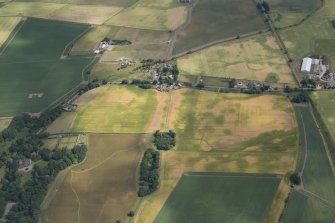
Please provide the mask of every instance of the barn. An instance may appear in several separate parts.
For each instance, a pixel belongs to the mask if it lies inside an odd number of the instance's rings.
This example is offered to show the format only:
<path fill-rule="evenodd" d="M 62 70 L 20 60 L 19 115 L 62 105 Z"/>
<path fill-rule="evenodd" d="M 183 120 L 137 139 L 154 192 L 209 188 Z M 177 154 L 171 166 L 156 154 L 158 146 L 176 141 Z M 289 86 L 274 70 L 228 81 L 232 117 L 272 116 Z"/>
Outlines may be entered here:
<path fill-rule="evenodd" d="M 311 72 L 311 69 L 313 60 L 311 58 L 307 57 L 305 58 L 304 58 L 302 63 L 301 70 L 302 73 L 307 73 L 307 74 Z"/>

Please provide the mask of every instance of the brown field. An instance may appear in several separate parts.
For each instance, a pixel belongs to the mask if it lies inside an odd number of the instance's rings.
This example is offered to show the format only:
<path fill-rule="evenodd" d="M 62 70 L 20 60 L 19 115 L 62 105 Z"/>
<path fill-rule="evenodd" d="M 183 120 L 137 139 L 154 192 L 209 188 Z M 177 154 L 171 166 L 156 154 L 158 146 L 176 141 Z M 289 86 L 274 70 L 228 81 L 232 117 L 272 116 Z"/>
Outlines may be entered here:
<path fill-rule="evenodd" d="M 178 65 L 182 75 L 196 75 L 231 78 L 253 80 L 275 83 L 295 84 L 295 81 L 287 64 L 280 50 L 273 37 L 269 35 L 263 35 L 251 38 L 247 40 L 238 40 L 232 43 L 217 45 L 190 55 L 178 59 Z M 275 76 L 277 79 L 271 79 L 271 76 Z"/>
<path fill-rule="evenodd" d="M 0 116 L 0 132 L 8 127 L 12 119 L 11 117 L 1 118 Z"/>
<path fill-rule="evenodd" d="M 146 144 L 149 140 L 148 136 L 140 135 L 89 135 L 89 148 L 87 158 L 80 164 L 65 171 L 59 176 L 49 192 L 42 206 L 42 216 L 43 222 L 70 223 L 114 222 L 118 219 L 126 219 L 127 212 L 133 208 L 137 199 L 136 186 L 136 170 L 143 152 Z"/>
<path fill-rule="evenodd" d="M 69 5 L 54 13 L 53 14 L 50 18 L 51 19 L 66 21 L 76 22 L 80 23 L 97 24 L 101 24 L 103 23 L 117 13 L 123 9 L 119 7 L 96 6 L 94 5 Z"/>

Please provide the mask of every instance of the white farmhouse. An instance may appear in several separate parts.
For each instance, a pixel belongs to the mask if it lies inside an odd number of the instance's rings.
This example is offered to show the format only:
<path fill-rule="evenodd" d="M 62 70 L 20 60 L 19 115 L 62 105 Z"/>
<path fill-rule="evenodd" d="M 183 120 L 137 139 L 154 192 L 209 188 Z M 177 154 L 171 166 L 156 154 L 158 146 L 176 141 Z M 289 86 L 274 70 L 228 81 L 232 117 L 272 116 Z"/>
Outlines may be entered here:
<path fill-rule="evenodd" d="M 311 58 L 307 57 L 305 58 L 304 58 L 302 63 L 301 70 L 302 73 L 307 73 L 308 75 L 311 71 L 312 65 L 313 60 Z"/>

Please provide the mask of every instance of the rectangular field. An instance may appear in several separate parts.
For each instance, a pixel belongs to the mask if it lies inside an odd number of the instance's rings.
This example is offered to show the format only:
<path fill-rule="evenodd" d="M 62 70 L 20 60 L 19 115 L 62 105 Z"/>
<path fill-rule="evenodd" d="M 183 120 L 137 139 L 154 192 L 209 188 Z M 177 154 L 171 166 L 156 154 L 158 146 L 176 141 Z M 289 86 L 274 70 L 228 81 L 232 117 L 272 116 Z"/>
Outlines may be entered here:
<path fill-rule="evenodd" d="M 265 133 L 269 133 L 282 130 L 287 131 L 293 130 L 296 126 L 294 118 L 293 110 L 289 102 L 284 97 L 267 95 L 261 96 L 254 96 L 239 94 L 222 94 L 211 92 L 186 89 L 174 91 L 172 97 L 172 106 L 169 111 L 168 128 L 173 129 L 177 134 L 177 146 L 178 150 L 204 151 L 217 150 L 221 150 L 237 143 L 241 143 L 257 137 Z M 252 145 L 251 151 L 253 147 L 256 151 L 263 144 L 259 142 Z M 276 141 L 274 136 L 272 140 Z"/>
<path fill-rule="evenodd" d="M 261 14 L 257 11 L 255 2 L 252 0 L 208 0 L 204 1 L 199 1 L 194 8 L 192 12 L 191 23 L 179 32 L 177 38 L 173 54 L 177 54 L 182 52 L 186 52 L 194 48 L 217 40 L 229 38 L 248 33 L 266 29 L 267 27 Z"/>
<path fill-rule="evenodd" d="M 107 25 L 111 25 L 128 27 L 137 28 L 157 30 L 173 30 L 182 25 L 186 19 L 187 13 L 187 4 L 182 4 L 178 1 L 170 0 L 139 0 L 139 1 L 119 13 L 106 22 Z"/>
<path fill-rule="evenodd" d="M 89 0 L 17 0 L 14 2 L 33 2 L 52 3 L 72 4 L 77 5 L 95 5 L 112 6 L 123 7 L 127 7 L 135 3 L 137 1 L 135 0 L 93 0 L 95 1 Z M 4 0 L 0 0 L 0 2 L 2 1 Z"/>
<path fill-rule="evenodd" d="M 180 180 L 164 205 L 163 209 L 159 213 L 154 222 L 155 223 L 180 223 L 185 222 L 200 223 L 204 222 L 219 223 L 225 222 L 236 223 L 254 223 L 263 221 L 270 207 L 280 181 L 280 177 L 274 175 L 240 174 L 218 174 L 196 173 L 186 173 Z"/>
<path fill-rule="evenodd" d="M 82 223 L 103 222 L 114 222 L 118 219 L 126 220 L 128 211 L 133 209 L 137 198 L 136 179 L 136 171 L 143 152 L 150 140 L 146 135 L 89 135 L 89 141 L 88 153 L 85 160 L 80 164 L 62 172 L 50 188 L 48 193 L 42 205 L 42 222 L 56 223 L 63 222 L 69 223 L 78 222 Z"/>
<path fill-rule="evenodd" d="M 70 23 L 57 22 L 34 19 L 28 19 L 23 25 L 14 38 L 0 53 L 0 68 L 2 71 L 0 75 L 0 101 L 1 105 L 0 112 L 0 116 L 10 116 L 18 114 L 22 112 L 38 112 L 42 109 L 80 84 L 82 80 L 82 71 L 87 64 L 93 59 L 89 58 L 73 58 L 61 59 L 62 52 L 67 44 L 88 28 L 89 26 Z"/>
<path fill-rule="evenodd" d="M 280 49 L 272 36 L 268 35 L 259 35 L 259 36 L 243 40 L 238 40 L 228 44 L 217 45 L 183 57 L 178 60 L 178 65 L 182 75 L 210 76 L 241 79 L 254 80 L 272 83 L 285 83 L 291 85 L 295 83 L 292 73 L 288 66 Z"/>

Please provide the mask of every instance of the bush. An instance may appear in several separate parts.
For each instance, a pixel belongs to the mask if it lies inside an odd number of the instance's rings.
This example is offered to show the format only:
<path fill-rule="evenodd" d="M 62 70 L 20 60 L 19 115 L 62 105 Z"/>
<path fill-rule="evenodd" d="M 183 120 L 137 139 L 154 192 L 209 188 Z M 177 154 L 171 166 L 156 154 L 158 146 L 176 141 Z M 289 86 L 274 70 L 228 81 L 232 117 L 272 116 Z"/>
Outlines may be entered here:
<path fill-rule="evenodd" d="M 176 133 L 170 130 L 171 131 L 165 132 L 156 131 L 154 135 L 154 143 L 157 149 L 160 150 L 169 150 L 175 146 L 176 144 Z"/>
<path fill-rule="evenodd" d="M 290 181 L 292 185 L 300 185 L 301 181 L 301 179 L 298 173 L 295 173 L 290 176 Z"/>

